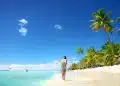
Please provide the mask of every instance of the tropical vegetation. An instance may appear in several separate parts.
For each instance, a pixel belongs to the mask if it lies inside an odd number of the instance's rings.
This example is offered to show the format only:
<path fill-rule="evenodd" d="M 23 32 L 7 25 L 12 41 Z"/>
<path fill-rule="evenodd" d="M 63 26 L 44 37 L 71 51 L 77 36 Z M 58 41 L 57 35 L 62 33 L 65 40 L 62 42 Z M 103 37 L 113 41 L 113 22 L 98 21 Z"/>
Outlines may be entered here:
<path fill-rule="evenodd" d="M 118 18 L 114 20 L 111 16 L 111 12 L 105 12 L 104 8 L 100 8 L 102 9 L 98 9 L 97 11 L 93 12 L 92 17 L 93 15 L 93 20 L 91 20 L 91 26 L 92 30 L 96 31 L 97 32 L 101 29 L 103 29 L 103 31 L 105 34 L 105 35 L 107 38 L 106 42 L 105 42 L 101 48 L 101 49 L 98 50 L 93 47 L 90 47 L 87 51 L 86 55 L 77 63 L 73 63 L 70 67 L 69 69 L 71 70 L 80 69 L 90 68 L 103 66 L 110 66 L 118 64 L 120 64 L 120 43 L 117 43 L 113 42 L 112 38 L 113 34 L 111 33 L 117 33 L 115 32 L 119 33 L 120 31 L 119 27 L 117 27 L 120 22 L 120 17 L 118 17 Z M 77 51 L 78 54 L 82 54 L 84 53 L 84 49 L 82 48 L 78 48 Z"/>

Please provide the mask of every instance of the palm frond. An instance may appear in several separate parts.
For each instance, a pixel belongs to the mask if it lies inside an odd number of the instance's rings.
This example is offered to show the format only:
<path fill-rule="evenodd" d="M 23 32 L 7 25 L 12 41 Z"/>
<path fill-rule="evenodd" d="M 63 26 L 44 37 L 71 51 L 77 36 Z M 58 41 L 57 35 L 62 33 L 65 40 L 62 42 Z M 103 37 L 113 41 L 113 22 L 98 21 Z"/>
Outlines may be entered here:
<path fill-rule="evenodd" d="M 106 23 L 105 25 L 106 29 L 105 27 L 106 31 L 107 32 L 109 32 L 107 33 L 112 32 L 112 25 L 110 23 Z"/>
<path fill-rule="evenodd" d="M 95 22 L 95 20 L 88 20 L 91 22 Z"/>
<path fill-rule="evenodd" d="M 116 20 L 116 22 L 120 23 L 120 18 L 119 16 Z"/>
<path fill-rule="evenodd" d="M 100 23 L 98 22 L 94 22 L 94 24 L 93 22 L 91 26 L 93 30 L 98 31 L 99 31 L 100 27 Z"/>
<path fill-rule="evenodd" d="M 83 48 L 77 48 L 77 53 L 79 54 L 83 54 L 84 51 Z"/>
<path fill-rule="evenodd" d="M 120 35 L 120 29 L 118 29 L 118 35 Z"/>

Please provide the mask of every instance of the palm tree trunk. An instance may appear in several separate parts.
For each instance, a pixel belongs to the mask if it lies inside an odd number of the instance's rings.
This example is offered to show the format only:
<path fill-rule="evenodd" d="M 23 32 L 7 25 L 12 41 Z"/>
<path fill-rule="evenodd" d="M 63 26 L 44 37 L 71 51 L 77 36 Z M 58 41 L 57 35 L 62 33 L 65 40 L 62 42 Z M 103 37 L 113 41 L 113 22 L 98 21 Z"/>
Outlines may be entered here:
<path fill-rule="evenodd" d="M 104 27 L 104 32 L 106 36 L 108 41 L 111 43 L 111 40 L 109 34 L 108 35 L 106 31 Z"/>
<path fill-rule="evenodd" d="M 110 43 L 111 47 L 112 54 L 114 55 L 113 49 L 113 45 L 111 40 L 109 34 L 108 35 L 104 26 L 104 30 L 106 37 L 107 35 L 108 42 Z"/>

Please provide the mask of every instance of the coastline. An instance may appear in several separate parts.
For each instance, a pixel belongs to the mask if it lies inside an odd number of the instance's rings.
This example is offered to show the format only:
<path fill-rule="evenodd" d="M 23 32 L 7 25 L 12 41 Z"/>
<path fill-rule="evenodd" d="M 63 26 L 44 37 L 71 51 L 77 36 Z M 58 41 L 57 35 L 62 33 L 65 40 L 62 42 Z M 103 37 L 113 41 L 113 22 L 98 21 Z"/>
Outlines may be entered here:
<path fill-rule="evenodd" d="M 61 79 L 61 75 L 60 73 L 53 75 L 54 76 L 43 85 L 46 86 L 120 86 L 120 65 L 115 65 L 113 66 L 108 66 L 95 68 L 80 70 L 68 71 L 66 75 L 66 81 L 64 81 Z"/>

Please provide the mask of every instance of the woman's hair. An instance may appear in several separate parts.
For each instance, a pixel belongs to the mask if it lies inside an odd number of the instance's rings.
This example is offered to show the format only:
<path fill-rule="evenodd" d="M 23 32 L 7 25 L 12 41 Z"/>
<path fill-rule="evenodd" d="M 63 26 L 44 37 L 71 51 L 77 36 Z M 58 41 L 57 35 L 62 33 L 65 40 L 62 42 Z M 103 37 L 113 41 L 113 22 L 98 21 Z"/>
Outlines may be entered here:
<path fill-rule="evenodd" d="M 67 59 L 67 57 L 65 56 L 62 58 Z"/>

